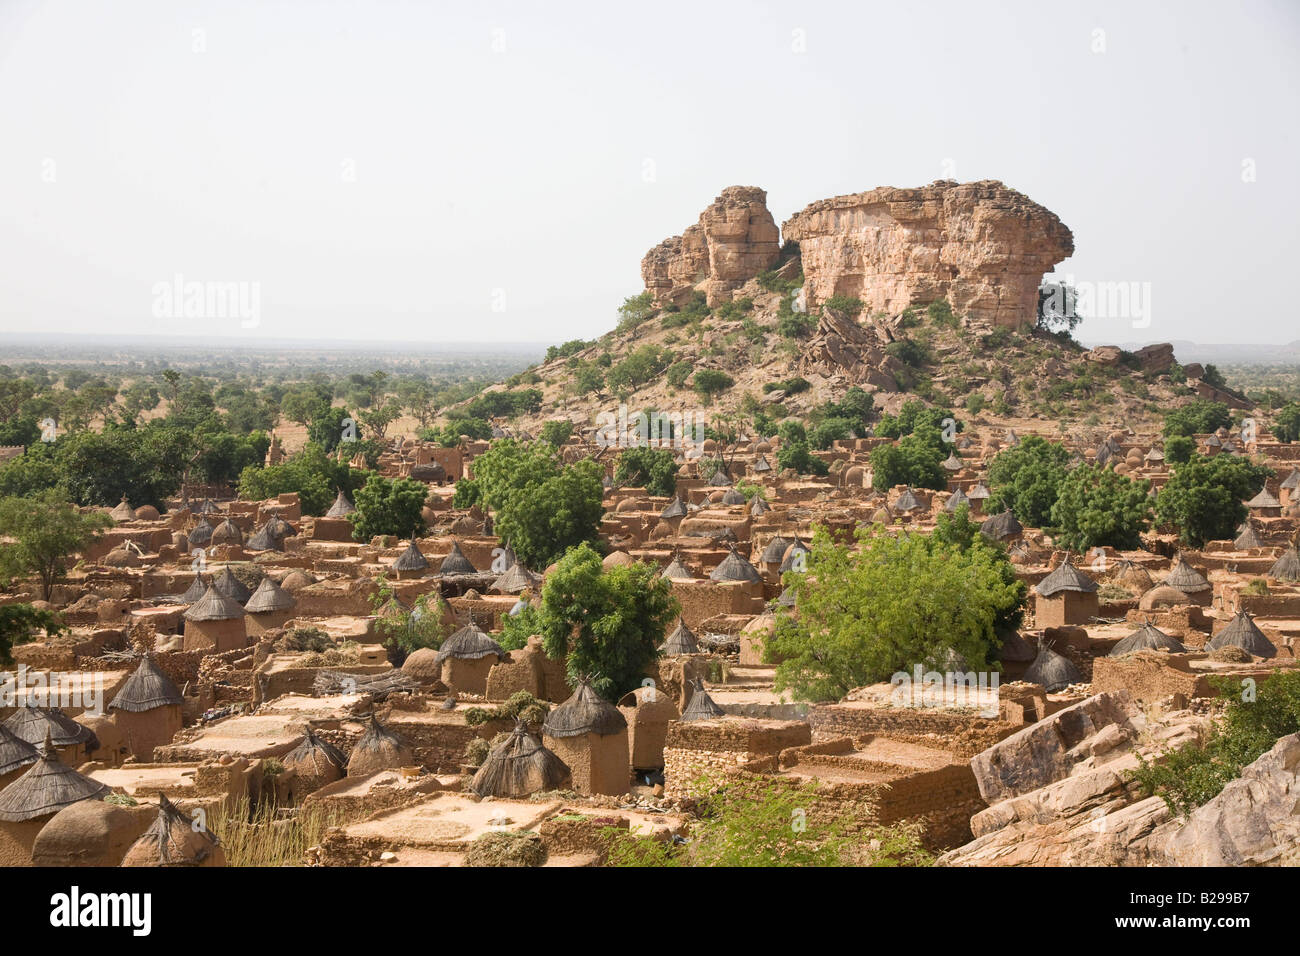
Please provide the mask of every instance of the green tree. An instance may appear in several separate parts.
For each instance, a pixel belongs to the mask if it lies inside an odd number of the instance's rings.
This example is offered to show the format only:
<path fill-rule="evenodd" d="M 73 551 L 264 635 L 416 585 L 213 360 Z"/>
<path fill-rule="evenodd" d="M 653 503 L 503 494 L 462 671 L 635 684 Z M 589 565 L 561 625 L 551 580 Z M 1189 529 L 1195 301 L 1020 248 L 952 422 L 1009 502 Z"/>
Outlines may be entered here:
<path fill-rule="evenodd" d="M 13 646 L 31 641 L 38 629 L 43 629 L 49 635 L 57 634 L 64 629 L 56 615 L 51 612 L 35 608 L 30 604 L 11 604 L 0 607 L 0 666 L 7 667 L 13 663 L 12 654 Z"/>
<path fill-rule="evenodd" d="M 339 489 L 351 495 L 365 483 L 370 473 L 331 458 L 321 446 L 309 441 L 303 450 L 278 464 L 262 467 L 254 464 L 244 468 L 240 475 L 238 488 L 240 498 L 249 501 L 265 500 L 283 494 L 298 493 L 303 514 L 317 516 L 323 515 L 334 501 Z"/>
<path fill-rule="evenodd" d="M 889 535 L 859 528 L 856 550 L 833 541 L 824 527 L 815 529 L 806 573 L 788 573 L 787 584 L 795 589 L 797 616 L 783 609 L 766 650 L 771 659 L 782 659 L 776 670 L 776 690 L 790 690 L 801 700 L 838 700 L 855 687 L 890 680 L 891 675 L 943 660 L 949 651 L 959 654 L 969 671 L 988 670 L 997 644 L 995 625 L 1018 608 L 1024 597 L 1023 584 L 1008 582 L 1000 565 L 1006 558 L 997 550 L 974 542 L 965 552 L 959 546 L 918 534 Z"/>
<path fill-rule="evenodd" d="M 928 427 L 908 435 L 893 445 L 882 445 L 873 450 L 870 457 L 873 489 L 886 490 L 898 485 L 909 485 L 915 488 L 941 490 L 947 488 L 947 475 L 941 465 L 946 455 L 942 449 L 929 435 Z"/>
<path fill-rule="evenodd" d="M 63 437 L 56 444 L 60 483 L 70 499 L 79 505 L 116 505 L 124 493 L 134 506 L 148 504 L 161 508 L 164 500 L 178 490 L 189 458 L 193 457 L 190 434 L 183 428 L 161 426 L 155 423 L 143 428 L 105 428 L 103 432 L 86 431 Z"/>
<path fill-rule="evenodd" d="M 1226 455 L 1209 456 L 1193 455 L 1187 462 L 1176 467 L 1172 476 L 1157 495 L 1156 514 L 1160 522 L 1176 527 L 1183 543 L 1198 548 L 1211 540 L 1230 539 L 1249 512 L 1244 503 L 1262 487 L 1271 472 L 1243 458 Z"/>
<path fill-rule="evenodd" d="M 348 408 L 328 406 L 319 411 L 311 420 L 308 430 L 308 440 L 318 445 L 326 452 L 333 452 L 346 437 L 360 438 L 360 430 Z"/>
<path fill-rule="evenodd" d="M 604 570 L 599 554 L 585 542 L 566 553 L 543 587 L 541 607 L 537 622 L 547 656 L 557 660 L 567 656 L 567 668 L 571 683 L 588 676 L 595 690 L 611 702 L 639 686 L 658 653 L 668 625 L 680 610 L 668 583 L 659 577 L 656 566 L 640 562 Z"/>
<path fill-rule="evenodd" d="M 1025 524 L 1040 528 L 1049 527 L 1051 520 L 1051 512 L 1067 474 L 1069 452 L 1064 446 L 1035 435 L 1023 437 L 1017 444 L 999 452 L 990 463 L 988 477 L 991 496 L 987 506 L 990 513 L 1008 508 Z"/>
<path fill-rule="evenodd" d="M 675 494 L 678 466 L 672 452 L 664 449 L 655 449 L 647 447 L 636 447 L 624 451 L 617 462 L 614 478 L 618 484 L 644 487 L 651 496 L 669 497 Z"/>
<path fill-rule="evenodd" d="M 1300 403 L 1292 401 L 1288 403 L 1275 413 L 1272 431 L 1279 441 L 1289 443 L 1296 441 L 1300 436 Z"/>
<path fill-rule="evenodd" d="M 520 559 L 532 567 L 545 567 L 575 546 L 596 540 L 603 515 L 603 466 L 590 459 L 583 459 L 538 482 L 527 482 L 510 488 L 497 512 L 496 530 L 503 540 L 509 541 Z"/>
<path fill-rule="evenodd" d="M 1176 435 L 1191 436 L 1197 434 L 1206 434 L 1231 425 L 1231 415 L 1226 403 L 1197 399 L 1187 405 L 1170 410 L 1165 417 L 1163 431 L 1166 438 Z"/>
<path fill-rule="evenodd" d="M 26 574 L 34 574 L 39 581 L 42 600 L 49 600 L 52 585 L 66 572 L 66 564 L 70 556 L 83 550 L 114 522 L 106 515 L 98 512 L 82 513 L 51 489 L 26 498 L 7 498 L 0 500 L 0 537 L 12 538 L 12 542 L 0 548 L 0 580 L 6 583 Z"/>
<path fill-rule="evenodd" d="M 726 373 L 719 370 L 704 368 L 696 371 L 693 380 L 693 390 L 709 403 L 716 396 L 734 385 L 734 379 Z"/>
<path fill-rule="evenodd" d="M 1195 439 L 1189 436 L 1175 435 L 1166 439 L 1164 450 L 1167 465 L 1174 465 L 1186 463 L 1196 452 L 1197 447 Z"/>
<path fill-rule="evenodd" d="M 541 439 L 558 448 L 566 443 L 573 434 L 574 426 L 572 422 L 567 420 L 550 420 L 542 424 L 541 433 Z"/>
<path fill-rule="evenodd" d="M 1059 487 L 1059 495 L 1051 510 L 1053 526 L 1060 529 L 1059 542 L 1081 553 L 1093 547 L 1109 546 L 1121 550 L 1141 548 L 1140 534 L 1149 527 L 1152 510 L 1148 494 L 1150 486 L 1148 481 L 1135 481 L 1101 465 L 1080 465 L 1069 472 Z"/>
<path fill-rule="evenodd" d="M 353 518 L 353 538 L 358 541 L 368 541 L 377 536 L 390 535 L 406 538 L 423 534 L 427 528 L 422 513 L 428 488 L 421 482 L 408 478 L 389 479 L 377 474 L 371 474 L 364 485 L 356 493 L 354 501 L 356 512 Z"/>

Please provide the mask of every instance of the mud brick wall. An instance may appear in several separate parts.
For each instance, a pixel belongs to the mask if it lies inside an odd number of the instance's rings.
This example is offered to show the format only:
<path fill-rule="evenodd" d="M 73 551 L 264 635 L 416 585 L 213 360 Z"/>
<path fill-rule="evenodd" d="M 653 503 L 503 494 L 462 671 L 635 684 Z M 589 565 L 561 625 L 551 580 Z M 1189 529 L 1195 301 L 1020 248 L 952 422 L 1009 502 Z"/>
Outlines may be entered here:
<path fill-rule="evenodd" d="M 811 744 L 811 731 L 807 723 L 800 721 L 769 721 L 721 719 L 706 721 L 672 721 L 668 723 L 664 756 L 665 792 L 674 796 L 685 795 L 699 778 L 734 771 L 763 760 L 762 769 L 775 769 L 778 755 L 785 749 Z"/>
<path fill-rule="evenodd" d="M 1020 729 L 1018 725 L 999 720 L 926 708 L 852 708 L 835 705 L 823 705 L 810 708 L 809 716 L 815 738 L 850 736 L 855 738 L 874 735 L 933 747 L 937 746 L 964 757 L 973 756 Z"/>
<path fill-rule="evenodd" d="M 1185 658 L 1180 656 L 1161 660 L 1154 654 L 1141 654 L 1118 658 L 1102 657 L 1094 660 L 1092 693 L 1126 690 L 1137 700 L 1143 702 L 1158 701 L 1175 694 L 1182 694 L 1189 700 L 1193 698 L 1215 696 L 1206 676 L 1191 673 Z"/>

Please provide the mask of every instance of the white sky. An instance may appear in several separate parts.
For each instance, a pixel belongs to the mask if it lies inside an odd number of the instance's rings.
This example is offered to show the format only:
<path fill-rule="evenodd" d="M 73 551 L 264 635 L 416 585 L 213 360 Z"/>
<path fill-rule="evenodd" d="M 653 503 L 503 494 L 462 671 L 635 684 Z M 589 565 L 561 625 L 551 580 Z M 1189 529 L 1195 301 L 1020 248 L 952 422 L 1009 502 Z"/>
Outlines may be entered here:
<path fill-rule="evenodd" d="M 236 338 L 555 342 L 607 331 L 622 297 L 640 292 L 639 259 L 650 246 L 684 229 L 727 184 L 762 185 L 778 223 L 813 200 L 881 185 L 916 186 L 941 178 L 1000 179 L 1056 212 L 1074 230 L 1077 254 L 1056 270 L 1082 281 L 1151 283 L 1151 327 L 1095 318 L 1079 331 L 1086 340 L 1286 342 L 1300 338 L 1289 288 L 1300 253 L 1296 115 L 1300 76 L 1300 4 L 886 2 L 427 3 L 240 0 L 121 0 L 117 2 L 0 0 L 0 331 L 228 335 Z M 259 283 L 259 324 L 154 316 L 154 287 L 179 273 L 187 279 Z M 1256 181 L 1242 182 L 1245 160 L 1253 161 Z"/>

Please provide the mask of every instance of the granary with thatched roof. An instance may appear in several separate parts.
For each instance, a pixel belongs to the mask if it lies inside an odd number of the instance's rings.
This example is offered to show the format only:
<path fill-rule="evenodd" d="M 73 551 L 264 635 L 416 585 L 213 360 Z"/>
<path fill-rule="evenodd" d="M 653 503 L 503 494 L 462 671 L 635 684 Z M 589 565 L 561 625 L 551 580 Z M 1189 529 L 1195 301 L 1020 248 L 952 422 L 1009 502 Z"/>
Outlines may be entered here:
<path fill-rule="evenodd" d="M 56 707 L 20 706 L 4 722 L 4 727 L 16 737 L 34 747 L 39 747 L 48 742 L 57 750 L 58 756 L 70 765 L 79 765 L 93 752 L 100 749 L 100 742 L 91 728 L 69 717 Z"/>
<path fill-rule="evenodd" d="M 710 574 L 710 580 L 722 583 L 738 582 L 745 583 L 762 583 L 762 576 L 749 560 L 740 555 L 732 545 L 728 554 Z"/>
<path fill-rule="evenodd" d="M 251 596 L 251 590 L 235 575 L 230 566 L 226 564 L 213 577 L 212 584 L 218 592 L 241 605 L 245 604 Z"/>
<path fill-rule="evenodd" d="M 572 695 L 549 713 L 543 725 L 543 741 L 571 770 L 573 788 L 581 793 L 620 795 L 628 792 L 630 783 L 628 723 L 619 709 L 601 697 L 586 679 L 579 681 Z"/>
<path fill-rule="evenodd" d="M 404 550 L 393 562 L 391 567 L 399 580 L 423 577 L 427 574 L 430 564 L 419 548 L 413 536 Z"/>
<path fill-rule="evenodd" d="M 214 585 L 210 585 L 204 595 L 184 612 L 183 650 L 205 650 L 216 653 L 243 647 L 247 644 L 245 621 L 245 610 L 238 602 L 223 594 Z"/>
<path fill-rule="evenodd" d="M 119 523 L 133 521 L 136 519 L 136 512 L 129 504 L 126 494 L 122 494 L 120 503 L 110 511 L 109 515 L 114 521 Z"/>
<path fill-rule="evenodd" d="M 226 865 L 225 853 L 217 837 L 205 826 L 196 826 L 196 820 L 172 804 L 165 795 L 159 793 L 159 812 L 153 823 L 126 852 L 121 865 L 125 867 L 156 867 L 189 866 L 221 867 Z"/>
<path fill-rule="evenodd" d="M 277 801 L 283 805 L 293 805 L 322 787 L 343 778 L 346 773 L 348 759 L 344 753 L 328 741 L 318 735 L 311 726 L 306 725 L 302 743 L 280 759 L 286 771 L 275 779 Z"/>
<path fill-rule="evenodd" d="M 1279 581 L 1294 583 L 1300 582 L 1300 550 L 1293 544 L 1285 550 L 1268 571 L 1268 576 Z"/>
<path fill-rule="evenodd" d="M 531 591 L 539 589 L 542 583 L 542 576 L 530 571 L 516 560 L 492 583 L 490 590 L 500 594 L 519 594 L 525 591 Z"/>
<path fill-rule="evenodd" d="M 246 618 L 245 623 L 247 633 L 255 638 L 269 630 L 283 626 L 286 622 L 294 617 L 297 600 L 294 595 L 277 584 L 270 576 L 266 576 L 262 580 L 245 605 Z"/>
<path fill-rule="evenodd" d="M 1254 515 L 1262 517 L 1281 517 L 1282 502 L 1272 494 L 1266 484 L 1254 497 L 1244 503 Z"/>
<path fill-rule="evenodd" d="M 16 736 L 4 725 L 0 723 L 0 791 L 21 774 L 39 758 L 39 752 L 35 746 Z"/>
<path fill-rule="evenodd" d="M 1067 553 L 1058 567 L 1054 570 L 1035 587 L 1035 622 L 1038 627 L 1056 627 L 1070 625 L 1086 625 L 1099 614 L 1098 584 L 1076 567 Z"/>
<path fill-rule="evenodd" d="M 372 715 L 366 722 L 364 731 L 353 747 L 347 765 L 347 777 L 366 776 L 384 770 L 395 770 L 404 766 L 411 766 L 415 764 L 414 750 L 406 739 L 385 727 Z"/>
<path fill-rule="evenodd" d="M 1023 534 L 1023 526 L 1009 508 L 999 514 L 988 517 L 981 523 L 980 530 L 983 535 L 992 540 L 1007 543 L 1020 539 Z"/>
<path fill-rule="evenodd" d="M 182 697 L 174 682 L 162 671 L 151 655 L 146 654 L 108 706 L 114 723 L 121 732 L 125 746 L 137 761 L 151 762 L 155 748 L 171 743 L 183 726 Z"/>
<path fill-rule="evenodd" d="M 1076 665 L 1063 655 L 1054 650 L 1046 640 L 1040 640 L 1038 653 L 1034 661 L 1025 672 L 1022 679 L 1027 682 L 1040 684 L 1050 693 L 1058 692 L 1073 684 L 1084 682 L 1084 677 Z"/>
<path fill-rule="evenodd" d="M 442 683 L 454 692 L 481 695 L 485 693 L 491 668 L 505 657 L 506 653 L 498 643 L 474 624 L 470 623 L 456 631 L 444 640 L 437 653 L 435 663 L 440 666 Z"/>
<path fill-rule="evenodd" d="M 679 617 L 678 624 L 658 649 L 667 657 L 699 653 L 700 649 L 698 641 L 683 619 Z"/>
<path fill-rule="evenodd" d="M 1205 649 L 1210 652 L 1229 646 L 1238 647 L 1254 657 L 1270 659 L 1277 655 L 1277 647 L 1260 629 L 1249 614 L 1240 609 L 1230 622 L 1206 643 Z"/>
<path fill-rule="evenodd" d="M 546 747 L 541 739 L 529 731 L 526 721 L 518 718 L 514 729 L 504 740 L 490 751 L 471 781 L 471 788 L 477 795 L 510 798 L 523 797 L 533 793 L 560 789 L 569 783 L 571 776 L 570 769 L 559 756 Z"/>
<path fill-rule="evenodd" d="M 1155 627 L 1148 619 L 1136 631 L 1119 641 L 1109 653 L 1109 657 L 1121 657 L 1125 655 L 1142 651 L 1162 651 L 1170 653 L 1186 653 L 1186 649 L 1180 641 Z"/>
<path fill-rule="evenodd" d="M 697 679 L 690 684 L 692 692 L 680 719 L 684 721 L 692 721 L 716 719 L 726 716 L 725 711 L 714 701 L 705 688 L 702 680 Z"/>
<path fill-rule="evenodd" d="M 1183 593 L 1187 602 L 1204 606 L 1209 606 L 1213 598 L 1213 585 L 1180 554 L 1177 558 L 1168 576 L 1161 582 L 1163 586 L 1172 588 Z"/>
<path fill-rule="evenodd" d="M 660 577 L 669 580 L 684 580 L 682 581 L 694 580 L 694 577 L 689 570 L 681 561 L 679 553 L 675 551 L 671 561 L 660 573 Z"/>
<path fill-rule="evenodd" d="M 0 790 L 0 866 L 31 866 L 32 848 L 38 834 L 53 815 L 64 808 L 82 800 L 100 798 L 110 792 L 108 787 L 80 773 L 60 760 L 57 748 L 49 734 L 39 747 L 39 757 L 16 779 Z"/>
<path fill-rule="evenodd" d="M 478 574 L 477 570 L 460 548 L 459 543 L 453 540 L 450 551 L 440 564 L 438 573 L 443 576 L 471 575 Z"/>

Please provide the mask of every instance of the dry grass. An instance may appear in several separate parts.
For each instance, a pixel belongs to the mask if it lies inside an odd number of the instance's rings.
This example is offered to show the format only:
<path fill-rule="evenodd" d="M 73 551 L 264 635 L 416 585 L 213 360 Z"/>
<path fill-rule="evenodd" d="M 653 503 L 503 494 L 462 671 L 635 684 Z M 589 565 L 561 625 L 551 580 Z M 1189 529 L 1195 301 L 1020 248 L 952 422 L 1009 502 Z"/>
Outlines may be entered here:
<path fill-rule="evenodd" d="M 259 804 L 251 813 L 247 799 L 242 799 L 227 810 L 219 810 L 212 818 L 211 827 L 221 841 L 229 867 L 283 866 L 304 866 L 306 850 L 319 844 L 327 830 L 351 822 L 343 812 L 316 804 L 285 812 L 268 803 Z"/>

